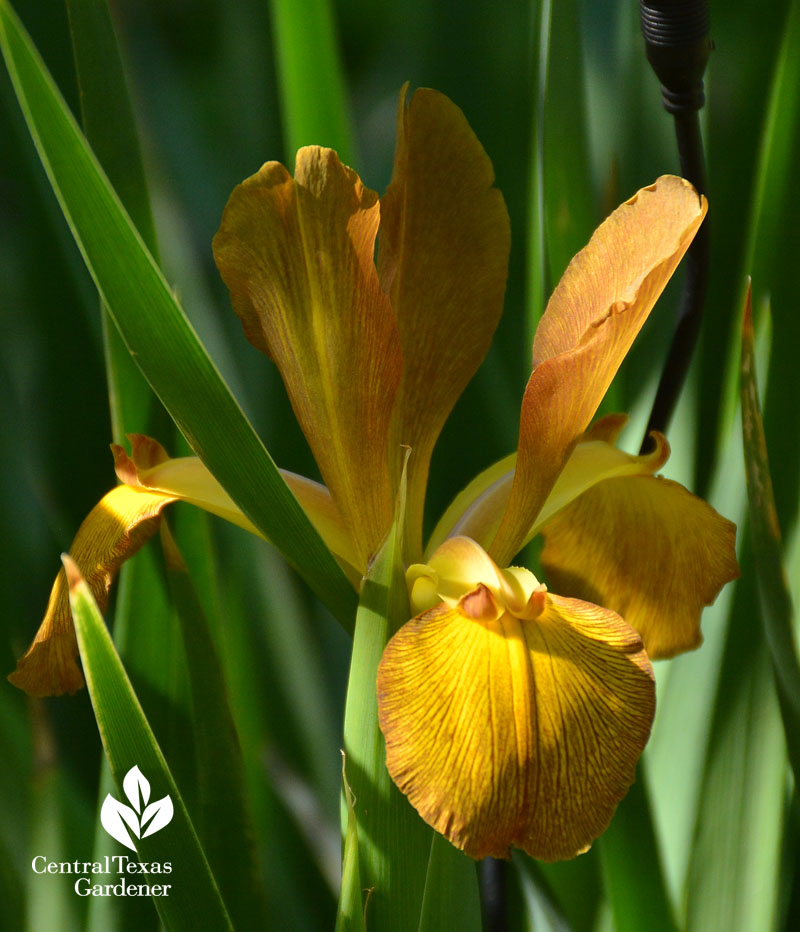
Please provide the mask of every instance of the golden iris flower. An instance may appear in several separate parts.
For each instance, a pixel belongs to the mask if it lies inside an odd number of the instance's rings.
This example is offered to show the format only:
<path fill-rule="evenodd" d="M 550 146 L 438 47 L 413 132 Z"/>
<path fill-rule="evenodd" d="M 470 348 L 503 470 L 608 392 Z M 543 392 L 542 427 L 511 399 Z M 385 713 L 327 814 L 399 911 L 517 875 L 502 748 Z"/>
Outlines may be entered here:
<path fill-rule="evenodd" d="M 272 161 L 233 191 L 214 242 L 215 258 L 249 340 L 277 364 L 325 485 L 285 472 L 287 482 L 356 587 L 390 526 L 406 448 L 410 448 L 405 547 L 409 592 L 415 616 L 388 643 L 378 672 L 378 703 L 390 774 L 425 820 L 473 857 L 506 856 L 513 844 L 544 860 L 568 858 L 587 848 L 604 829 L 631 782 L 654 715 L 654 684 L 648 657 L 667 657 L 700 644 L 699 613 L 738 572 L 734 551 L 735 527 L 679 485 L 656 476 L 670 453 L 660 434 L 650 455 L 629 456 L 614 445 L 625 418 L 613 414 L 588 427 L 618 367 L 701 222 L 707 205 L 687 182 L 669 175 L 637 193 L 606 220 L 571 263 L 548 304 L 534 339 L 532 371 L 523 399 L 517 452 L 484 471 L 454 500 L 423 550 L 422 513 L 432 448 L 450 411 L 488 349 L 502 309 L 510 238 L 507 213 L 488 158 L 459 109 L 443 96 L 425 88 L 400 101 L 393 181 L 381 200 L 329 148 L 305 147 L 298 154 L 294 176 Z M 153 439 L 134 435 L 131 456 L 114 447 L 119 486 L 106 495 L 80 527 L 71 551 L 102 607 L 116 568 L 154 532 L 163 506 L 181 498 L 256 532 L 197 457 L 171 459 Z M 56 580 L 45 619 L 11 681 L 37 696 L 75 690 L 82 685 L 63 572 Z M 569 597 L 552 594 L 526 568 L 506 567 L 527 541 L 541 532 L 546 540 L 541 561 L 551 585 Z"/>

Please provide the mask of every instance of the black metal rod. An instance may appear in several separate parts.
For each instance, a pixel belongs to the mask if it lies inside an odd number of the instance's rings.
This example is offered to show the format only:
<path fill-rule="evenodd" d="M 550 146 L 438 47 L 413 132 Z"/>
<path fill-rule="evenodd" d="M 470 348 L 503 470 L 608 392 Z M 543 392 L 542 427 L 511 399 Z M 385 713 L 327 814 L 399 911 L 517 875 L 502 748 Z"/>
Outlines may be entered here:
<path fill-rule="evenodd" d="M 709 16 L 707 0 L 640 0 L 641 21 L 648 59 L 661 83 L 663 104 L 674 119 L 681 173 L 701 194 L 706 192 L 705 164 L 699 114 L 704 103 L 703 76 L 712 46 L 709 36 Z M 668 426 L 686 377 L 699 334 L 707 289 L 710 260 L 710 229 L 708 215 L 686 253 L 684 286 L 675 331 L 658 387 L 641 451 L 649 447 L 648 437 L 651 430 L 665 431 Z"/>
<path fill-rule="evenodd" d="M 508 919 L 506 890 L 508 862 L 489 857 L 479 863 L 479 873 L 484 932 L 508 932 Z"/>

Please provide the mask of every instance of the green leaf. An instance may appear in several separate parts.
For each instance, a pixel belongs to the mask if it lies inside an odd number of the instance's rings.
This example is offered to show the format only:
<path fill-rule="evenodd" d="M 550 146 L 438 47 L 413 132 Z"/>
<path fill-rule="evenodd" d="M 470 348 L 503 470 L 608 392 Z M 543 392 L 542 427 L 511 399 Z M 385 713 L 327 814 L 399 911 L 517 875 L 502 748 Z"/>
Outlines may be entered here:
<path fill-rule="evenodd" d="M 96 161 L 25 32 L 5 0 L 0 0 L 0 44 L 21 106 L 56 195 L 96 285 L 138 365 L 192 447 L 244 511 L 298 571 L 344 626 L 351 628 L 355 599 L 352 587 L 289 490 L 267 452 L 205 351 Z"/>
<path fill-rule="evenodd" d="M 366 932 L 364 906 L 362 894 L 359 865 L 358 824 L 355 808 L 355 798 L 347 780 L 345 765 L 347 758 L 342 754 L 342 780 L 343 802 L 346 809 L 346 820 L 344 836 L 341 891 L 337 914 L 336 932 Z"/>
<path fill-rule="evenodd" d="M 770 280 L 763 276 L 763 267 L 769 267 L 781 255 L 786 231 L 782 225 L 787 193 L 793 190 L 796 161 L 795 137 L 800 116 L 800 57 L 796 54 L 800 41 L 800 1 L 792 0 L 780 33 L 782 40 L 772 79 L 759 145 L 757 166 L 750 194 L 751 202 L 749 216 L 743 227 L 747 232 L 741 269 L 743 275 L 767 286 Z M 738 393 L 736 389 L 741 355 L 740 339 L 741 327 L 734 327 L 724 375 L 718 446 L 724 448 L 736 415 Z M 741 293 L 743 298 L 749 285 L 743 280 Z"/>
<path fill-rule="evenodd" d="M 176 932 L 200 928 L 211 931 L 230 932 L 232 925 L 181 796 L 129 681 L 93 597 L 73 561 L 66 554 L 63 559 L 69 582 L 70 601 L 83 667 L 99 730 L 118 792 L 123 795 L 123 779 L 136 766 L 152 786 L 152 798 L 157 801 L 169 795 L 174 809 L 172 820 L 156 833 L 136 840 L 136 852 L 142 862 L 157 862 L 171 865 L 170 873 L 125 874 L 128 883 L 133 878 L 152 885 L 170 884 L 169 894 L 153 896 L 153 901 L 165 926 Z"/>
<path fill-rule="evenodd" d="M 359 857 L 362 887 L 371 890 L 367 911 L 367 926 L 389 932 L 405 932 L 418 926 L 432 834 L 391 780 L 385 766 L 385 743 L 378 725 L 376 686 L 377 669 L 385 645 L 392 633 L 409 618 L 410 612 L 402 562 L 402 528 L 396 520 L 385 542 L 374 559 L 363 585 L 356 621 L 344 721 L 345 771 L 355 799 L 354 807 L 358 823 Z"/>
<path fill-rule="evenodd" d="M 271 5 L 276 38 L 274 46 L 277 54 L 278 74 L 281 96 L 287 160 L 291 166 L 297 149 L 306 145 L 322 145 L 335 149 L 345 164 L 353 165 L 355 153 L 346 105 L 346 95 L 330 0 L 272 0 Z"/>
<path fill-rule="evenodd" d="M 510 891 L 508 908 L 513 919 L 512 930 L 535 930 L 535 932 L 571 932 L 575 930 L 594 929 L 595 925 L 589 915 L 582 922 L 570 924 L 561 907 L 555 894 L 545 878 L 540 865 L 527 855 L 520 852 L 514 854 L 512 863 L 514 870 L 510 878 L 514 881 Z M 574 889 L 580 889 L 581 893 L 580 897 L 569 897 L 572 904 L 577 900 L 583 901 L 588 894 L 590 904 L 596 897 L 595 885 L 588 886 L 576 884 Z"/>
<path fill-rule="evenodd" d="M 706 932 L 710 929 L 738 932 L 776 929 L 779 906 L 780 859 L 786 794 L 786 756 L 778 704 L 775 697 L 768 654 L 754 616 L 757 612 L 754 585 L 747 578 L 737 591 L 735 612 L 725 653 L 698 809 L 697 825 L 688 872 L 686 929 L 690 932 Z"/>
<path fill-rule="evenodd" d="M 410 616 L 402 558 L 402 518 L 396 517 L 389 535 L 370 566 L 362 590 L 356 623 L 345 713 L 344 736 L 346 773 L 355 798 L 354 808 L 358 822 L 359 862 L 362 886 L 371 891 L 366 912 L 367 927 L 389 932 L 434 928 L 431 923 L 443 916 L 462 916 L 460 930 L 480 929 L 475 864 L 440 838 L 426 825 L 392 782 L 385 765 L 385 743 L 379 727 L 376 690 L 377 669 L 387 640 Z M 402 517 L 405 506 L 405 484 L 403 480 L 395 513 Z"/>
<path fill-rule="evenodd" d="M 136 125 L 113 25 L 106 0 L 66 0 L 77 79 L 80 95 L 82 124 L 86 138 L 151 254 L 158 259 L 156 238 Z M 134 432 L 159 433 L 158 427 L 165 426 L 166 416 L 161 408 L 161 422 L 157 427 L 152 421 L 153 394 L 131 357 L 119 333 L 103 308 L 103 329 L 113 440 L 124 444 L 125 433 Z"/>
<path fill-rule="evenodd" d="M 609 828 L 598 841 L 606 893 L 613 913 L 616 932 L 637 932 L 645 928 L 650 932 L 677 932 L 672 905 L 668 899 L 645 780 L 645 763 L 640 761 L 636 780 L 617 810 Z"/>
<path fill-rule="evenodd" d="M 551 904 L 551 910 L 563 915 L 571 928 L 578 932 L 593 932 L 597 926 L 603 895 L 600 860 L 598 846 L 594 845 L 588 852 L 570 861 L 547 863 L 535 862 L 524 852 L 514 853 L 514 863 L 520 873 L 526 875 L 539 891 L 540 897 L 545 897 Z M 574 896 L 575 890 L 581 890 L 581 896 Z"/>
<path fill-rule="evenodd" d="M 583 65 L 580 48 L 581 17 L 575 0 L 543 0 L 538 6 L 535 52 L 536 93 L 532 132 L 533 140 L 528 225 L 529 255 L 528 312 L 531 339 L 550 293 L 573 257 L 588 241 L 597 221 L 591 179 Z"/>
<path fill-rule="evenodd" d="M 545 100 L 549 62 L 550 0 L 543 0 L 533 8 L 538 15 L 534 24 L 534 60 L 533 69 L 535 84 L 535 94 L 532 107 L 531 148 L 527 218 L 527 258 L 528 274 L 526 278 L 526 345 L 531 346 L 539 320 L 544 311 L 551 286 L 547 261 L 545 218 L 544 129 Z"/>
<path fill-rule="evenodd" d="M 794 610 L 783 565 L 781 535 L 773 493 L 772 482 L 756 381 L 754 336 L 751 292 L 748 288 L 743 320 L 741 370 L 742 418 L 745 463 L 753 550 L 761 605 L 761 616 L 772 663 L 790 759 L 796 780 L 800 779 L 800 666 L 794 634 Z"/>
<path fill-rule="evenodd" d="M 438 833 L 434 832 L 430 852 L 418 932 L 437 932 L 449 928 L 457 929 L 461 932 L 481 932 L 481 908 L 476 877 L 476 865 Z"/>
<path fill-rule="evenodd" d="M 84 134 L 153 257 L 159 256 L 137 128 L 112 20 L 106 0 L 66 0 Z M 193 744 L 185 740 L 185 679 L 175 674 L 184 660 L 173 612 L 168 604 L 164 574 L 147 551 L 123 566 L 119 582 L 114 623 L 115 643 L 139 689 L 145 691 L 148 719 L 159 735 L 178 775 L 194 773 Z M 140 432 L 168 437 L 175 429 L 138 368 L 106 308 L 100 303 L 112 437 L 116 443 L 124 443 L 126 433 Z M 134 897 L 116 898 L 90 897 L 86 928 L 102 932 L 155 929 L 159 920 L 150 900 Z M 93 856 L 96 861 L 118 852 L 117 843 L 98 825 Z M 101 771 L 99 804 L 116 789 L 105 761 Z M 142 657 L 144 645 L 159 644 L 158 652 L 149 651 Z"/>
<path fill-rule="evenodd" d="M 546 42 L 547 63 L 543 89 L 543 136 L 542 140 L 544 181 L 545 237 L 549 275 L 549 292 L 559 280 L 571 259 L 587 242 L 597 222 L 589 160 L 588 124 L 586 111 L 584 71 L 581 44 L 581 17 L 577 0 L 549 0 L 541 6 L 550 6 Z"/>
<path fill-rule="evenodd" d="M 237 931 L 263 929 L 267 923 L 266 905 L 259 885 L 259 873 L 253 831 L 246 794 L 242 752 L 229 704 L 225 679 L 204 611 L 194 587 L 187 567 L 166 523 L 162 521 L 161 534 L 171 591 L 180 621 L 192 696 L 192 726 L 196 756 L 197 804 L 196 817 L 205 852 Z"/>
<path fill-rule="evenodd" d="M 66 0 L 81 106 L 81 117 L 86 138 L 151 254 L 156 255 L 156 237 L 149 200 L 137 129 L 113 24 L 106 0 Z"/>

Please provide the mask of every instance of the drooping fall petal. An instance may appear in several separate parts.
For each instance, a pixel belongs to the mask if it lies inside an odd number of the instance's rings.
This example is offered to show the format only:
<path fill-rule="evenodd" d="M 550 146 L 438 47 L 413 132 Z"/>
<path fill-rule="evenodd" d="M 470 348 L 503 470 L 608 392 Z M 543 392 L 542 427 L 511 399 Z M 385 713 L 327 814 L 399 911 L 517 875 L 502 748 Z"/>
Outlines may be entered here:
<path fill-rule="evenodd" d="M 597 602 L 614 610 L 641 633 L 647 652 L 653 658 L 666 658 L 701 644 L 700 617 L 703 607 L 712 603 L 724 584 L 738 577 L 739 571 L 735 555 L 735 526 L 676 482 L 656 477 L 635 476 L 608 480 L 593 486 L 550 520 L 543 529 L 546 542 L 541 558 L 551 586 L 568 595 Z"/>
<path fill-rule="evenodd" d="M 587 603 L 545 595 L 539 616 L 525 621 L 501 609 L 486 586 L 480 586 L 453 608 L 443 604 L 406 623 L 387 645 L 378 672 L 379 717 L 387 748 L 387 766 L 393 779 L 428 823 L 475 859 L 486 856 L 507 857 L 513 845 L 542 860 L 566 859 L 584 851 L 605 828 L 634 778 L 635 764 L 648 738 L 654 710 L 654 685 L 650 666 L 637 633 L 612 612 Z"/>
<path fill-rule="evenodd" d="M 228 521 L 258 536 L 263 536 L 242 512 L 198 457 L 170 458 L 158 442 L 143 435 L 128 435 L 133 448 L 130 458 L 119 445 L 112 445 L 118 478 L 127 484 L 166 494 L 199 507 Z M 358 555 L 354 543 L 328 490 L 321 484 L 282 469 L 281 474 L 328 547 L 338 559 L 354 583 L 358 583 L 365 567 L 358 564 Z"/>
<path fill-rule="evenodd" d="M 502 194 L 493 186 L 495 178 L 491 162 L 460 109 L 445 96 L 430 89 L 417 89 L 407 106 L 405 87 L 399 102 L 397 146 L 392 181 L 382 201 L 378 264 L 382 283 L 391 298 L 402 343 L 404 370 L 392 430 L 390 453 L 396 481 L 401 468 L 401 445 L 410 446 L 406 530 L 411 558 L 420 559 L 422 509 L 431 453 L 445 420 L 487 352 L 502 311 L 510 243 L 509 221 Z"/>
<path fill-rule="evenodd" d="M 699 227 L 706 212 L 705 200 L 683 179 L 665 175 L 621 206 L 596 230 L 588 245 L 573 259 L 552 296 L 538 327 L 533 348 L 533 369 L 523 398 L 516 472 L 503 520 L 491 548 L 492 555 L 500 564 L 509 562 L 521 546 L 576 442 L 589 423 L 630 346 Z"/>
<path fill-rule="evenodd" d="M 157 531 L 162 508 L 173 501 L 174 497 L 122 485 L 107 493 L 82 523 L 70 548 L 70 554 L 80 569 L 102 612 L 107 605 L 109 588 L 120 566 L 130 557 Z M 77 663 L 78 649 L 70 610 L 66 577 L 62 568 L 55 581 L 44 618 L 31 646 L 18 663 L 17 670 L 7 677 L 12 684 L 35 696 L 59 695 L 66 692 L 73 693 L 85 684 Z"/>
<path fill-rule="evenodd" d="M 280 164 L 271 161 L 233 191 L 213 245 L 216 261 L 249 340 L 277 363 L 297 417 L 322 474 L 359 553 L 359 564 L 365 566 L 391 522 L 393 500 L 387 457 L 389 423 L 401 372 L 400 343 L 389 298 L 381 289 L 374 261 L 374 246 L 379 220 L 377 196 L 329 149 L 309 146 L 298 151 L 294 180 Z"/>

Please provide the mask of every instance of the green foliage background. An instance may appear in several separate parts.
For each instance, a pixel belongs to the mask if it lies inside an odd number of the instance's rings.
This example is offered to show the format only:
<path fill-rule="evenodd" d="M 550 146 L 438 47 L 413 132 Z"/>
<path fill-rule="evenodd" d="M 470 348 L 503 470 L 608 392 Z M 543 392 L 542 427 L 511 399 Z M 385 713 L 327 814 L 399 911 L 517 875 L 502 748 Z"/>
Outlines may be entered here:
<path fill-rule="evenodd" d="M 386 3 L 261 0 L 119 0 L 113 8 L 144 154 L 162 266 L 205 345 L 279 466 L 312 476 L 315 469 L 274 369 L 244 339 L 212 260 L 210 243 L 231 188 L 270 158 L 292 163 L 297 145 L 316 143 L 337 147 L 370 186 L 383 191 L 390 174 L 397 93 L 402 82 L 439 88 L 461 106 L 491 157 L 511 215 L 513 246 L 505 315 L 490 355 L 448 424 L 434 458 L 429 521 L 479 469 L 513 449 L 534 323 L 565 264 L 611 207 L 660 174 L 679 170 L 672 128 L 644 55 L 634 0 Z M 800 471 L 800 313 L 800 212 L 792 168 L 800 159 L 800 86 L 792 53 L 800 39 L 800 2 L 777 0 L 765 9 L 733 0 L 711 3 L 713 52 L 707 76 L 704 118 L 712 228 L 712 277 L 702 341 L 669 436 L 674 452 L 666 470 L 738 523 L 743 579 L 704 614 L 704 648 L 658 667 L 659 712 L 640 781 L 601 843 L 573 863 L 545 868 L 515 856 L 509 875 L 511 929 L 633 930 L 667 928 L 756 932 L 800 926 L 798 813 L 764 634 L 749 531 L 736 380 L 744 276 L 753 275 L 759 375 L 786 574 L 795 605 L 800 594 L 800 539 L 796 533 Z M 59 560 L 90 507 L 115 483 L 108 443 L 112 440 L 98 300 L 39 163 L 6 73 L 0 75 L 0 583 L 3 599 L 2 669 L 10 671 L 38 625 Z M 331 929 L 336 915 L 341 727 L 351 641 L 275 553 L 249 536 L 175 507 L 174 525 L 219 655 L 238 735 L 267 911 L 265 929 Z M 101 749 L 88 696 L 33 702 L 6 685 L 0 691 L 0 924 L 5 929 L 157 928 L 150 903 L 113 905 L 113 915 L 74 897 L 68 877 L 32 875 L 30 858 L 89 859 L 95 850 Z M 192 699 L 178 616 L 167 600 L 159 543 L 142 552 L 116 599 L 125 666 L 191 812 L 201 798 L 196 751 L 208 741 Z M 617 379 L 606 407 L 632 411 L 629 447 L 638 446 L 669 339 L 680 286 L 669 288 Z M 66 8 L 49 0 L 19 0 L 15 7 L 76 116 L 80 108 Z M 181 447 L 167 419 L 155 412 L 148 422 L 173 453 Z"/>

